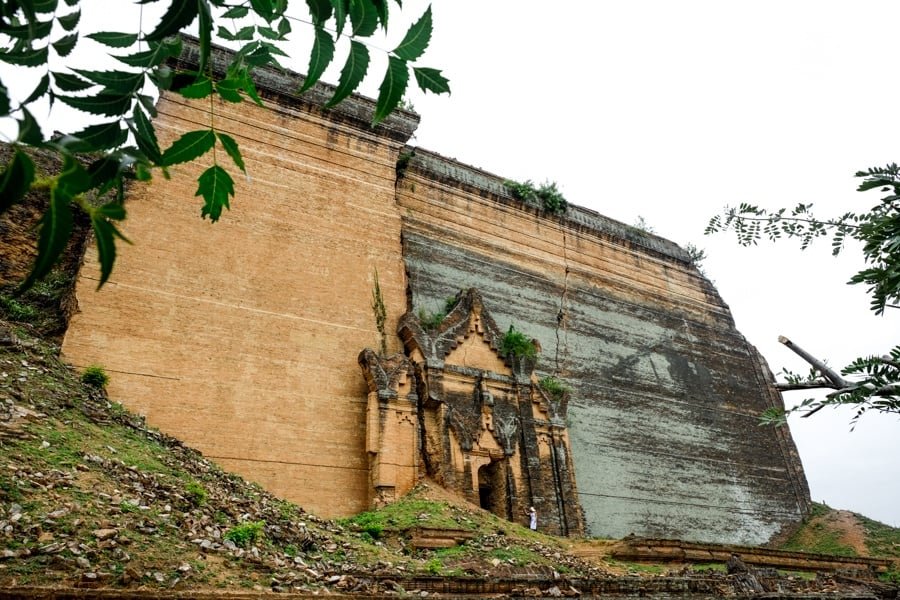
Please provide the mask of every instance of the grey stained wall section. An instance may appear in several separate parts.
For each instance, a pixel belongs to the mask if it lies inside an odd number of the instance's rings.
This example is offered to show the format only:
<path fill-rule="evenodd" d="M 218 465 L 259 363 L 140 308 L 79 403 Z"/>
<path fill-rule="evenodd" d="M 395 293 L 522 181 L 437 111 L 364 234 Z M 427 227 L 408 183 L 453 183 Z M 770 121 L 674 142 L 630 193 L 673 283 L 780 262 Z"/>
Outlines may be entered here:
<path fill-rule="evenodd" d="M 543 349 L 537 371 L 561 376 L 574 390 L 569 406 L 569 427 L 578 491 L 590 535 L 620 537 L 631 534 L 702 541 L 756 544 L 766 542 L 784 526 L 798 521 L 808 508 L 809 492 L 789 431 L 757 426 L 759 412 L 782 401 L 771 385 L 772 375 L 757 352 L 736 329 L 727 307 L 709 282 L 697 272 L 682 249 L 667 241 L 574 206 L 563 216 L 548 216 L 507 196 L 500 178 L 417 149 L 398 184 L 398 201 L 404 205 L 404 185 L 435 208 L 408 207 L 404 213 L 403 252 L 408 276 L 410 309 L 436 312 L 459 289 L 476 287 L 502 330 L 512 325 L 538 340 Z M 672 271 L 687 269 L 706 299 L 702 309 L 618 289 L 629 282 L 609 280 L 580 268 L 576 261 L 534 267 L 534 260 L 524 261 L 515 253 L 517 231 L 504 232 L 510 239 L 490 239 L 477 227 L 466 230 L 442 225 L 440 203 L 453 194 L 470 202 L 495 203 L 503 210 L 527 211 L 562 228 L 566 245 L 577 246 L 579 238 L 600 237 L 619 245 L 633 263 L 636 280 L 644 258 L 671 265 Z"/>

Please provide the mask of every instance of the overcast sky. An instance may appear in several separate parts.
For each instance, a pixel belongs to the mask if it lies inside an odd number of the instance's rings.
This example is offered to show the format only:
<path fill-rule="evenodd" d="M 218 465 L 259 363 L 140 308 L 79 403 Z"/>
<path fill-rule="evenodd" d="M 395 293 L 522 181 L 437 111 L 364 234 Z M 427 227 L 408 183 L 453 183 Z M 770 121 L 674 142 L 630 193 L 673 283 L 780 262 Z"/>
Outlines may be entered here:
<path fill-rule="evenodd" d="M 633 225 L 640 216 L 659 234 L 681 244 L 691 242 L 707 250 L 705 270 L 731 308 L 739 330 L 763 353 L 775 373 L 784 367 L 805 372 L 808 366 L 775 341 L 781 334 L 838 368 L 861 354 L 884 353 L 900 341 L 900 309 L 878 318 L 869 312 L 866 291 L 844 284 L 862 265 L 857 247 L 835 260 L 826 241 L 802 252 L 791 242 L 741 249 L 728 235 L 703 236 L 705 223 L 725 205 L 745 201 L 771 208 L 812 201 L 822 216 L 867 208 L 878 202 L 878 192 L 857 193 L 854 171 L 900 159 L 896 145 L 900 123 L 894 114 L 899 84 L 894 65 L 900 43 L 893 28 L 900 19 L 900 3 L 892 1 L 768 0 L 750 2 L 645 0 L 546 3 L 529 0 L 433 0 L 435 34 L 422 64 L 439 68 L 451 79 L 452 96 L 409 94 L 422 120 L 412 143 L 512 180 L 556 181 L 569 201 Z M 791 418 L 790 426 L 804 464 L 813 499 L 900 527 L 900 418 L 869 414 L 850 432 L 851 412 L 826 410 L 809 419 Z M 108 2 L 84 1 L 86 20 L 100 7 L 108 25 L 85 25 L 85 31 L 127 28 Z M 403 14 L 395 12 L 391 47 L 403 36 L 406 21 L 417 18 L 428 4 L 421 0 L 405 0 Z M 289 67 L 305 72 L 309 30 L 296 23 L 297 41 Z M 364 82 L 367 95 L 376 95 L 383 59 L 373 52 L 373 77 Z M 807 397 L 802 391 L 785 395 L 789 404 Z M 324 79 L 335 82 L 335 68 Z"/>

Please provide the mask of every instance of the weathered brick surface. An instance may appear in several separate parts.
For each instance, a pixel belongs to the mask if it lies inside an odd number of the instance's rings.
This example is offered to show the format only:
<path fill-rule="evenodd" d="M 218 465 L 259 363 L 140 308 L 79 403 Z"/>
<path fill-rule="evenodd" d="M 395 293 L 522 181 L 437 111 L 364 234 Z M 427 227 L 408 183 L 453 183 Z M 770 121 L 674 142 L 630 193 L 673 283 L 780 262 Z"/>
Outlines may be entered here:
<path fill-rule="evenodd" d="M 195 177 L 210 159 L 173 168 L 173 178 L 132 189 L 124 232 L 136 245 L 123 246 L 111 281 L 95 294 L 98 267 L 90 252 L 77 287 L 81 311 L 73 321 L 62 350 L 74 365 L 101 364 L 113 375 L 109 394 L 227 467 L 324 516 L 349 515 L 408 488 L 426 458 L 403 446 L 416 437 L 406 392 L 387 399 L 361 376 L 357 356 L 362 349 L 381 346 L 371 305 L 376 268 L 387 310 L 387 353 L 403 350 L 394 330 L 406 310 L 436 312 L 461 289 L 477 287 L 501 331 L 512 324 L 542 344 L 537 375 L 555 374 L 573 388 L 566 421 L 572 456 L 578 495 L 590 533 L 609 536 L 636 534 L 738 543 L 759 543 L 801 516 L 810 498 L 789 431 L 756 427 L 757 414 L 780 401 L 763 360 L 735 329 L 727 306 L 676 245 L 577 207 L 562 217 L 548 216 L 507 196 L 501 179 L 419 149 L 398 180 L 395 168 L 401 147 L 416 125 L 413 116 L 401 115 L 373 132 L 364 122 L 372 103 L 358 98 L 340 111 L 325 113 L 312 101 L 290 99 L 291 77 L 271 72 L 261 89 L 269 107 L 214 103 L 214 126 L 239 140 L 249 175 L 237 173 L 222 150 L 217 155 L 236 178 L 235 207 L 216 224 L 200 221 Z M 159 104 L 158 130 L 164 143 L 210 122 L 209 104 L 165 94 Z M 440 423 L 425 423 L 425 431 L 441 431 Z M 535 444 L 537 457 L 550 451 Z"/>
<path fill-rule="evenodd" d="M 502 330 L 511 325 L 540 341 L 543 351 L 537 366 L 539 373 L 557 375 L 574 388 L 568 418 L 579 495 L 591 534 L 618 537 L 633 533 L 712 541 L 760 543 L 801 516 L 809 499 L 805 481 L 789 432 L 756 426 L 759 413 L 780 399 L 770 388 L 771 375 L 756 352 L 735 329 L 727 307 L 678 246 L 578 208 L 563 217 L 547 216 L 508 197 L 500 179 L 418 149 L 398 185 L 398 201 L 403 209 L 404 252 L 414 310 L 435 311 L 456 289 L 476 287 Z"/>
<path fill-rule="evenodd" d="M 215 126 L 238 139 L 247 167 L 247 177 L 230 167 L 238 190 L 233 209 L 214 225 L 199 219 L 200 199 L 194 197 L 200 164 L 175 167 L 171 181 L 158 176 L 149 186 L 136 186 L 128 202 L 129 217 L 123 230 L 135 245 L 122 245 L 114 275 L 101 292 L 95 293 L 97 266 L 90 253 L 77 288 L 81 311 L 74 319 L 64 344 L 65 356 L 77 366 L 100 362 L 111 374 L 110 394 L 148 417 L 149 422 L 195 446 L 219 463 L 322 515 L 345 515 L 368 508 L 368 464 L 364 446 L 366 387 L 355 361 L 358 350 L 379 344 L 371 304 L 376 268 L 391 324 L 405 309 L 405 283 L 400 252 L 400 217 L 392 195 L 399 142 L 313 114 L 300 119 L 291 107 L 273 104 L 268 108 L 216 103 Z M 207 126 L 209 105 L 166 95 L 159 103 L 158 131 L 165 144 L 190 129 Z M 227 165 L 229 158 L 219 149 L 219 160 Z M 388 348 L 400 349 L 392 336 Z"/>

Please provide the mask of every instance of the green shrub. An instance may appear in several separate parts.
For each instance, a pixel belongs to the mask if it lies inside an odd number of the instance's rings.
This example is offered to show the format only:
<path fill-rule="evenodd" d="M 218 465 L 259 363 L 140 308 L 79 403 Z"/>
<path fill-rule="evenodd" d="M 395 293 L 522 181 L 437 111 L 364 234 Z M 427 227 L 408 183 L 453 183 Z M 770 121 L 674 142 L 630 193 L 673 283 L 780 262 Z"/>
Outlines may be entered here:
<path fill-rule="evenodd" d="M 537 353 L 534 343 L 521 332 L 517 331 L 511 323 L 508 331 L 504 335 L 501 341 L 500 348 L 503 354 L 509 356 L 534 358 Z"/>
<path fill-rule="evenodd" d="M 523 183 L 510 180 L 505 180 L 504 185 L 513 197 L 526 202 L 538 203 L 544 211 L 555 214 L 565 212 L 568 207 L 568 203 L 559 190 L 555 182 L 545 182 L 537 188 L 531 180 L 527 180 Z"/>
<path fill-rule="evenodd" d="M 102 366 L 96 365 L 91 365 L 85 369 L 81 376 L 82 383 L 92 387 L 100 389 L 105 388 L 109 381 L 109 377 Z"/>
<path fill-rule="evenodd" d="M 447 313 L 443 312 L 430 313 L 421 308 L 417 314 L 421 327 L 426 330 L 432 331 L 437 329 L 447 315 Z"/>
<path fill-rule="evenodd" d="M 255 522 L 248 522 L 237 525 L 229 529 L 224 535 L 224 539 L 232 541 L 236 546 L 244 548 L 262 538 L 264 533 L 265 521 L 257 521 Z"/>
<path fill-rule="evenodd" d="M 539 380 L 539 386 L 555 400 L 561 400 L 567 393 L 571 392 L 571 388 L 570 388 L 555 377 L 551 376 L 547 376 Z"/>

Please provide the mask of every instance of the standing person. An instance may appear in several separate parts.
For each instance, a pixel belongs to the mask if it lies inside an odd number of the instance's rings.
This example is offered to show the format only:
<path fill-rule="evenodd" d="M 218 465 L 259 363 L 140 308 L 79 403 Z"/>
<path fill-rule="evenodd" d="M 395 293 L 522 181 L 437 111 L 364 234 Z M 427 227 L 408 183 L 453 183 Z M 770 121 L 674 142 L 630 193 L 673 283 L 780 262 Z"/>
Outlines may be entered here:
<path fill-rule="evenodd" d="M 529 520 L 529 526 L 531 530 L 537 530 L 537 513 L 534 507 L 532 506 L 528 510 Z"/>

